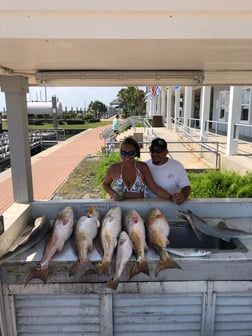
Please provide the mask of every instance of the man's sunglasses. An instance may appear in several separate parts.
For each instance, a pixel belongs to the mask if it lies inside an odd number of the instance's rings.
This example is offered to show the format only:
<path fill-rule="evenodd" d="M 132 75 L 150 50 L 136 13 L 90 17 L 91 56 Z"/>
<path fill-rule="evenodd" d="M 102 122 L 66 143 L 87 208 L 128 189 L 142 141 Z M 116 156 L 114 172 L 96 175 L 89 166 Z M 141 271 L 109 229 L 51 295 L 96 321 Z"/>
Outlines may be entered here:
<path fill-rule="evenodd" d="M 125 155 L 129 156 L 133 156 L 135 153 L 135 151 L 126 151 L 122 150 L 121 153 L 122 156 L 127 156 Z"/>
<path fill-rule="evenodd" d="M 159 154 L 164 152 L 165 150 L 161 148 L 150 148 L 150 153 L 158 153 Z"/>

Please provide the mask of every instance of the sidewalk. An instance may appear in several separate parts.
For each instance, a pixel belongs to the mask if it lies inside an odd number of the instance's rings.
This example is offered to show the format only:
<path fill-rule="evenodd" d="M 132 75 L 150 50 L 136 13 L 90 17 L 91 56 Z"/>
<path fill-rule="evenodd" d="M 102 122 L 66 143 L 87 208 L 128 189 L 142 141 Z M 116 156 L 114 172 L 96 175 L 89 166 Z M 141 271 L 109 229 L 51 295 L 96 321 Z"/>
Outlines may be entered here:
<path fill-rule="evenodd" d="M 33 183 L 33 189 L 34 199 L 39 200 L 47 200 L 51 198 L 55 192 L 64 182 L 79 163 L 88 155 L 98 153 L 104 145 L 104 140 L 100 138 L 100 133 L 109 126 L 102 126 L 94 129 L 89 129 L 73 137 L 39 153 L 31 158 Z M 9 208 L 13 202 L 13 194 L 11 173 L 11 169 L 9 169 L 0 174 L 0 214 Z"/>

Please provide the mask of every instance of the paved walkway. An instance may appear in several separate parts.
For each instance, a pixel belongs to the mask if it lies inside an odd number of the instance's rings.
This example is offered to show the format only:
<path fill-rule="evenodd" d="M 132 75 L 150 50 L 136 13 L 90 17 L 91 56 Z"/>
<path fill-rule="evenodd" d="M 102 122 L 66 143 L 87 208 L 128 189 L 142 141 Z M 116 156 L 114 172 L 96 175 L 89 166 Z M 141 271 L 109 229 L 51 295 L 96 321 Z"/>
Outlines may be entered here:
<path fill-rule="evenodd" d="M 70 139 L 41 152 L 31 158 L 32 167 L 33 187 L 34 199 L 39 200 L 46 200 L 51 199 L 55 192 L 69 176 L 74 169 L 87 155 L 97 153 L 99 152 L 104 144 L 104 140 L 100 138 L 100 132 L 109 126 L 104 126 L 94 129 L 90 129 L 70 138 Z M 11 173 L 11 169 L 9 169 L 0 174 L 0 214 L 10 207 L 13 202 L 13 193 Z"/>

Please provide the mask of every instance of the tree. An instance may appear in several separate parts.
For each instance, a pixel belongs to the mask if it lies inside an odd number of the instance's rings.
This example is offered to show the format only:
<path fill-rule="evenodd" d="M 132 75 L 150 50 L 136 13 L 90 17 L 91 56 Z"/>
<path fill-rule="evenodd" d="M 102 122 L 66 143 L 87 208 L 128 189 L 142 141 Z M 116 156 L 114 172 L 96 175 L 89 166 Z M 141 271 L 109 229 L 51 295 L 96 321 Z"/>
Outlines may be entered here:
<path fill-rule="evenodd" d="M 123 110 L 126 114 L 127 115 L 143 115 L 144 113 L 145 102 L 144 99 L 145 95 L 144 91 L 136 87 L 127 87 L 129 88 L 124 88 L 119 91 L 117 95 L 118 98 L 123 108 Z"/>
<path fill-rule="evenodd" d="M 98 118 L 100 118 L 102 114 L 105 114 L 103 113 L 107 112 L 107 108 L 106 105 L 99 101 L 91 101 L 88 107 L 88 109 L 87 111 L 92 113 Z"/>

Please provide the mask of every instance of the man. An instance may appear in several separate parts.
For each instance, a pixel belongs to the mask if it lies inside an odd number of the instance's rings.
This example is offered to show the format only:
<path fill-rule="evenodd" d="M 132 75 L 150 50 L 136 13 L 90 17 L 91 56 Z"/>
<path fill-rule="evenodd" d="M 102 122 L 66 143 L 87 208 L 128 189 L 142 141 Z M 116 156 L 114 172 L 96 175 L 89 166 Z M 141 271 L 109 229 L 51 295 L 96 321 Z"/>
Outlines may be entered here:
<path fill-rule="evenodd" d="M 119 133 L 119 114 L 115 115 L 115 116 L 113 120 L 112 126 L 114 133 L 114 139 L 117 143 L 117 137 Z"/>
<path fill-rule="evenodd" d="M 190 183 L 186 172 L 182 164 L 178 161 L 167 157 L 168 154 L 167 143 L 164 139 L 160 138 L 155 138 L 152 142 L 150 147 L 151 159 L 147 160 L 146 162 L 150 169 L 154 180 L 157 184 L 167 191 L 172 194 L 171 200 L 178 205 L 182 204 L 188 197 L 191 191 Z M 158 196 L 150 191 L 147 187 L 145 187 L 144 198 L 158 198 Z"/>

